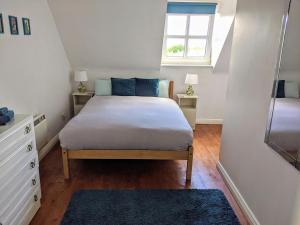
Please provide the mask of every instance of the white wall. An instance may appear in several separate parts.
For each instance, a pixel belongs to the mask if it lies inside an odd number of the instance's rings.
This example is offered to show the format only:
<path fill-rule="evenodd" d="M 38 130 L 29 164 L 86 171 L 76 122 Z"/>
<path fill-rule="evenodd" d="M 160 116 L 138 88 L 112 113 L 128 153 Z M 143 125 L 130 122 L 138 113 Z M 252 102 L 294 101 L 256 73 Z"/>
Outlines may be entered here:
<path fill-rule="evenodd" d="M 229 80 L 226 102 L 220 161 L 252 210 L 262 225 L 300 225 L 299 217 L 295 215 L 299 213 L 299 200 L 295 197 L 300 191 L 300 173 L 264 143 L 264 139 L 270 103 L 270 99 L 279 44 L 279 39 L 284 0 L 239 0 L 238 3 L 233 42 Z"/>
<path fill-rule="evenodd" d="M 298 191 L 298 195 L 296 196 L 295 197 L 295 201 L 296 203 L 293 210 L 293 216 L 291 222 L 292 225 L 299 225 L 300 223 L 300 212 L 299 214 L 300 210 L 300 191 Z"/>
<path fill-rule="evenodd" d="M 232 33 L 231 32 L 221 53 L 219 62 L 214 69 L 211 67 L 206 67 L 162 66 L 159 70 L 135 69 L 128 70 L 121 69 L 99 68 L 88 68 L 88 75 L 89 79 L 88 84 L 88 89 L 93 90 L 94 88 L 94 83 L 95 79 L 100 78 L 122 77 L 125 78 L 137 77 L 146 78 L 154 78 L 169 79 L 175 81 L 174 93 L 184 93 L 186 88 L 184 83 L 186 74 L 189 73 L 194 73 L 199 74 L 199 84 L 194 86 L 195 92 L 199 97 L 197 112 L 197 123 L 222 123 L 224 114 L 225 99 L 227 87 L 228 73 L 231 50 Z M 75 90 L 78 84 L 73 82 L 73 89 Z M 73 69 L 82 69 L 81 67 L 75 68 Z"/>
<path fill-rule="evenodd" d="M 0 34 L 0 106 L 7 106 L 15 111 L 15 113 L 27 113 L 31 114 L 42 113 L 46 113 L 49 123 L 49 138 L 52 138 L 61 129 L 64 124 L 61 114 L 68 117 L 70 108 L 69 99 L 71 90 L 70 79 L 70 66 L 58 33 L 51 13 L 46 0 L 1 0 L 0 4 L 1 12 L 4 18 L 5 34 Z M 8 21 L 8 15 L 18 16 L 19 29 L 20 35 L 16 36 L 10 35 Z M 23 36 L 22 17 L 30 17 L 32 36 Z"/>
<path fill-rule="evenodd" d="M 291 71 L 298 72 L 300 77 L 300 65 L 299 61 L 300 57 L 300 47 L 297 46 L 299 46 L 300 34 L 299 22 L 300 18 L 300 1 L 298 0 L 292 0 L 291 4 L 288 22 L 286 33 L 285 42 L 283 52 L 281 70 L 284 71 Z"/>
<path fill-rule="evenodd" d="M 214 70 L 210 68 L 196 67 L 160 67 L 163 38 L 163 34 L 166 11 L 167 0 L 131 0 L 127 1 L 119 0 L 104 0 L 100 1 L 94 0 L 89 1 L 79 0 L 48 0 L 73 69 L 87 69 L 89 78 L 89 88 L 93 90 L 93 83 L 96 78 L 122 77 L 155 77 L 171 79 L 175 81 L 175 93 L 182 92 L 185 90 L 184 81 L 186 73 L 191 72 L 199 74 L 200 84 L 194 89 L 199 96 L 199 106 L 197 114 L 197 120 L 205 123 L 218 122 L 222 122 L 225 102 L 225 94 L 227 86 L 228 70 L 232 36 L 232 30 L 230 31 L 224 48 L 220 53 L 220 58 Z M 222 12 L 227 13 L 226 4 L 221 3 Z M 236 1 L 233 0 L 226 0 L 227 3 Z"/>
<path fill-rule="evenodd" d="M 300 57 L 300 46 L 299 48 L 300 32 L 299 24 L 300 16 L 300 0 L 293 0 L 291 4 L 286 34 L 284 45 L 281 65 L 279 79 L 285 80 L 296 81 L 298 82 L 300 88 L 300 65 L 299 61 Z"/>

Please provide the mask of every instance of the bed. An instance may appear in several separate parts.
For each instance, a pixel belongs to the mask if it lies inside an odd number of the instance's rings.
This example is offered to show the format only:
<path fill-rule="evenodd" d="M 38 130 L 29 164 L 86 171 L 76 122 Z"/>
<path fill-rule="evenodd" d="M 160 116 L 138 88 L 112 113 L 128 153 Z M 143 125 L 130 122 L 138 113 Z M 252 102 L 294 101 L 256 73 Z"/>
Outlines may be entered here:
<path fill-rule="evenodd" d="M 193 132 L 191 128 L 177 104 L 172 98 L 173 94 L 173 82 L 170 82 L 169 91 L 169 98 L 129 96 L 95 96 L 89 100 L 79 114 L 69 121 L 59 134 L 62 151 L 64 174 L 66 179 L 70 178 L 69 164 L 69 160 L 74 159 L 136 159 L 159 160 L 187 160 L 187 166 L 186 179 L 191 181 L 193 154 Z"/>
<path fill-rule="evenodd" d="M 300 147 L 300 98 L 277 98 L 274 107 L 272 122 L 269 138 L 270 143 L 278 148 L 283 150 L 289 153 L 293 158 L 297 157 Z"/>

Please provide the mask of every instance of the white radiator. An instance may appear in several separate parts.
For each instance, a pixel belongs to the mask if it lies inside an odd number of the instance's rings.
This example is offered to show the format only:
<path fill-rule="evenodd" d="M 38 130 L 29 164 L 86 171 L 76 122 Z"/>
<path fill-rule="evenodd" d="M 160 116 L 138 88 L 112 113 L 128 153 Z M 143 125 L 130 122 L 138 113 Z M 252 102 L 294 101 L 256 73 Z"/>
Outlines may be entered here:
<path fill-rule="evenodd" d="M 48 130 L 47 126 L 47 122 L 46 118 L 44 114 L 41 114 L 34 116 L 34 128 L 35 132 L 37 149 L 40 154 L 41 149 L 48 143 L 47 136 Z"/>

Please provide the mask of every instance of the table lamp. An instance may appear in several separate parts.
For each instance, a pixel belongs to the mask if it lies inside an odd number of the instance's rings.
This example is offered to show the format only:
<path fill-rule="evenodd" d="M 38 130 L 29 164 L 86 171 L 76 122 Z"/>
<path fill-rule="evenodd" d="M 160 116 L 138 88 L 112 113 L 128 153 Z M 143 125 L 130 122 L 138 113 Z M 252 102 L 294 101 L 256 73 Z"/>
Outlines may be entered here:
<path fill-rule="evenodd" d="M 76 79 L 73 79 L 77 82 L 80 82 L 78 87 L 78 91 L 81 92 L 86 92 L 87 89 L 86 86 L 82 83 L 88 81 L 87 75 L 87 71 L 75 71 L 75 75 L 74 78 Z"/>
<path fill-rule="evenodd" d="M 194 94 L 194 91 L 192 85 L 198 84 L 198 75 L 196 74 L 188 74 L 186 75 L 185 84 L 189 85 L 188 86 L 188 87 L 186 91 L 186 95 L 191 96 L 195 95 Z"/>

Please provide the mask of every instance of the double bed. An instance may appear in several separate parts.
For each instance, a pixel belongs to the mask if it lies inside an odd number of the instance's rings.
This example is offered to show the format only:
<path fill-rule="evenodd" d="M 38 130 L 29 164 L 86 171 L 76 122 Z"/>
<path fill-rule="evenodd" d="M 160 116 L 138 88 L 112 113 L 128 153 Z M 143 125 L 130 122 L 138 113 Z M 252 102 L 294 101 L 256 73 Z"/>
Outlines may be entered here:
<path fill-rule="evenodd" d="M 173 94 L 173 82 L 170 82 L 169 89 L 169 98 L 130 96 L 95 96 L 89 100 L 85 106 L 78 115 L 73 118 L 63 129 L 59 135 L 62 150 L 64 173 L 66 179 L 70 178 L 69 165 L 69 159 L 142 159 L 165 160 L 187 160 L 187 166 L 186 179 L 190 181 L 192 172 L 193 150 L 193 132 L 191 128 L 177 104 L 172 98 Z"/>

